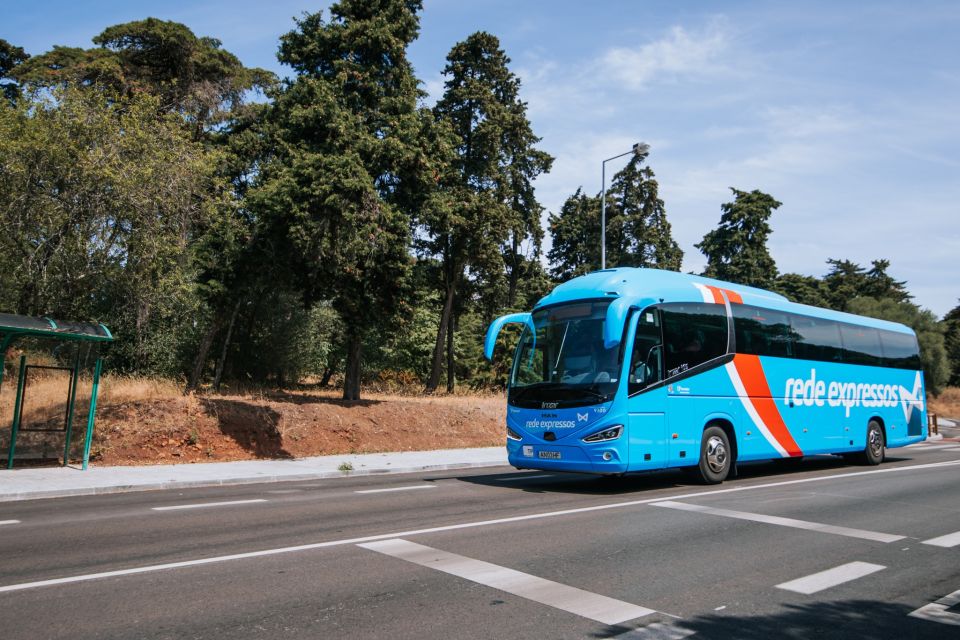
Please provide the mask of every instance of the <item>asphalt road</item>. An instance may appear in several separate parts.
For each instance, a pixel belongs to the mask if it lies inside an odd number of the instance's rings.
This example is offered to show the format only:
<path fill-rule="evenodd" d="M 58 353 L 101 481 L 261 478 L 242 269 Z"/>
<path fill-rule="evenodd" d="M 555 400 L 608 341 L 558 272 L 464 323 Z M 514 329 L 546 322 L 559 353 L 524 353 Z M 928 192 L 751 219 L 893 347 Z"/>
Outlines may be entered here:
<path fill-rule="evenodd" d="M 890 451 L 881 467 L 856 467 L 826 456 L 790 466 L 766 464 L 742 468 L 740 477 L 715 487 L 699 486 L 677 472 L 613 480 L 505 468 L 129 494 L 0 504 L 0 635 L 4 638 L 622 638 L 960 638 L 960 446 L 946 443 Z"/>

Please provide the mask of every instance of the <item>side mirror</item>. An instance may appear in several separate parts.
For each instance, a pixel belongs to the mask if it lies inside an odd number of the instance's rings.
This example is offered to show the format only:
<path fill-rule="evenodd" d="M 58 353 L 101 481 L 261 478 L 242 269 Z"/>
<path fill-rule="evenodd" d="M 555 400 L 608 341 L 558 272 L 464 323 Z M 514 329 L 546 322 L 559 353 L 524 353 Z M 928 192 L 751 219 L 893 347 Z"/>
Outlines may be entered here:
<path fill-rule="evenodd" d="M 517 323 L 526 325 L 535 334 L 535 327 L 530 313 L 517 313 L 499 317 L 492 322 L 487 331 L 484 342 L 484 355 L 487 360 L 492 360 L 493 353 L 497 337 L 505 324 Z"/>

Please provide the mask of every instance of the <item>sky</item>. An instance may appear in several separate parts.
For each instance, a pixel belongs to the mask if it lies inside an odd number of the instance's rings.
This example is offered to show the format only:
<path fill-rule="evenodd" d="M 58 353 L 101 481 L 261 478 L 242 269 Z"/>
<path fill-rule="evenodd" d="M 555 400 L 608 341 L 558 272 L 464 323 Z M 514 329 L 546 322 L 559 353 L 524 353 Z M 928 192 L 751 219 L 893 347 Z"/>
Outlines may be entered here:
<path fill-rule="evenodd" d="M 601 162 L 645 141 L 676 240 L 685 252 L 683 270 L 700 272 L 706 262 L 694 245 L 719 222 L 721 204 L 732 199 L 730 188 L 765 191 L 784 204 L 772 215 L 769 248 L 781 271 L 824 276 L 827 258 L 846 258 L 868 266 L 874 258 L 891 260 L 890 275 L 907 282 L 916 302 L 941 316 L 959 303 L 960 285 L 960 3 L 953 1 L 709 1 L 424 0 L 420 36 L 408 52 L 432 104 L 442 92 L 444 59 L 452 46 L 478 29 L 497 35 L 522 83 L 521 95 L 541 148 L 556 157 L 552 171 L 536 181 L 537 198 L 550 213 L 579 187 L 592 194 L 601 190 Z M 106 26 L 150 16 L 184 23 L 199 35 L 216 37 L 246 65 L 271 69 L 282 77 L 291 73 L 276 61 L 278 37 L 294 27 L 293 17 L 326 8 L 328 3 L 290 0 L 38 1 L 0 0 L 0 36 L 36 55 L 56 44 L 87 47 Z M 607 177 L 621 167 L 625 158 L 607 163 Z"/>

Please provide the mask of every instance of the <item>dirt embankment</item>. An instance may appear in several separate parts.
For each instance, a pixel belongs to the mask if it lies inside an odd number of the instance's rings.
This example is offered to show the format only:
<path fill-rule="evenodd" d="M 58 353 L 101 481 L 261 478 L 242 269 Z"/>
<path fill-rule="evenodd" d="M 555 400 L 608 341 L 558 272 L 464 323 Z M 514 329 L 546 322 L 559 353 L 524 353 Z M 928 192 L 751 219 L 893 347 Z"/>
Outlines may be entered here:
<path fill-rule="evenodd" d="M 96 429 L 91 448 L 91 459 L 102 465 L 133 465 L 299 457 L 338 454 L 490 446 L 504 443 L 505 399 L 501 396 L 397 396 L 367 393 L 360 403 L 344 403 L 336 392 L 307 390 L 225 394 L 182 395 L 179 387 L 171 382 L 146 379 L 105 378 L 98 402 Z M 67 383 L 52 375 L 28 380 L 23 419 L 24 426 L 62 429 Z M 23 432 L 18 439 L 18 459 L 48 459 L 62 456 L 63 432 Z M 70 458 L 80 457 L 88 404 L 81 384 L 74 424 L 74 440 Z M 7 444 L 15 385 L 4 385 L 0 399 L 0 446 Z"/>

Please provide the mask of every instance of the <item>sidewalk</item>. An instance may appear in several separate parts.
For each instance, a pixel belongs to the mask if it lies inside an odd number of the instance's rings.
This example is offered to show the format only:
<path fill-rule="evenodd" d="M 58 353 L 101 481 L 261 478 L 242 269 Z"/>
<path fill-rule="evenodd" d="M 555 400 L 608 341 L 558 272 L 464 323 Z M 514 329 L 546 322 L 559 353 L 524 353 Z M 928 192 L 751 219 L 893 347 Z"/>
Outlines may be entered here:
<path fill-rule="evenodd" d="M 267 460 L 130 467 L 89 467 L 86 472 L 73 467 L 54 467 L 0 470 L 0 502 L 8 501 L 151 490 L 303 480 L 364 475 L 497 466 L 507 464 L 505 447 L 368 454 L 351 454 L 313 457 L 291 460 Z M 342 471 L 343 466 L 349 466 L 352 470 Z"/>

